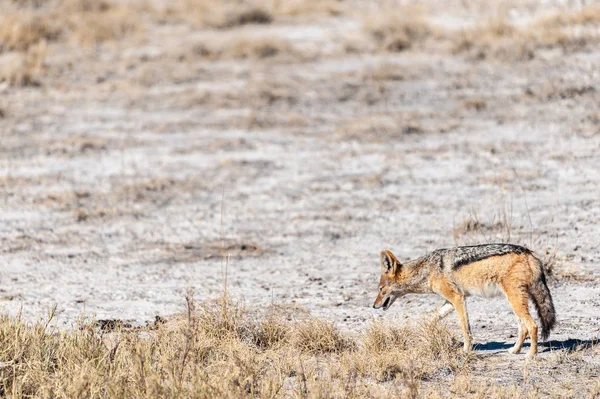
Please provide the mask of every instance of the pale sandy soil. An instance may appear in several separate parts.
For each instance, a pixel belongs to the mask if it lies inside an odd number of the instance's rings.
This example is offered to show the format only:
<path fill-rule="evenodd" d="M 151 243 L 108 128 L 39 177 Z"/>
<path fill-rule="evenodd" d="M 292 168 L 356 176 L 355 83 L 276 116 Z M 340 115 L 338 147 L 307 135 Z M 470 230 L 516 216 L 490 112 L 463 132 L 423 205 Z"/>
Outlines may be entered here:
<path fill-rule="evenodd" d="M 529 61 L 494 58 L 479 60 L 466 53 L 449 51 L 447 44 L 427 43 L 399 52 L 343 52 L 347 39 L 364 35 L 360 19 L 345 15 L 276 19 L 272 24 L 224 30 L 197 30 L 181 24 L 152 25 L 141 40 L 108 42 L 87 48 L 56 42 L 47 58 L 48 71 L 40 87 L 2 87 L 0 105 L 5 115 L 0 121 L 0 246 L 2 311 L 36 320 L 56 303 L 59 325 L 74 326 L 80 314 L 139 323 L 182 310 L 184 291 L 191 286 L 199 300 L 223 293 L 221 230 L 229 260 L 228 291 L 256 309 L 272 302 L 294 303 L 349 330 L 360 331 L 372 318 L 385 317 L 404 323 L 416 320 L 443 302 L 434 296 L 407 296 L 384 314 L 372 309 L 379 271 L 378 252 L 385 247 L 407 260 L 438 248 L 459 244 L 502 241 L 524 244 L 554 264 L 551 287 L 560 320 L 545 353 L 600 337 L 600 168 L 600 51 L 587 47 L 574 51 L 539 49 Z M 473 300 L 468 303 L 473 331 L 481 355 L 500 367 L 524 360 L 502 355 L 517 333 L 515 320 L 505 299 Z M 195 53 L 200 45 L 239 36 L 288 39 L 302 55 L 284 53 L 268 59 L 205 58 Z M 483 11 L 474 6 L 431 20 L 451 26 L 474 23 Z M 541 10 L 524 6 L 514 11 L 516 21 Z M 447 319 L 459 332 L 453 314 Z"/>

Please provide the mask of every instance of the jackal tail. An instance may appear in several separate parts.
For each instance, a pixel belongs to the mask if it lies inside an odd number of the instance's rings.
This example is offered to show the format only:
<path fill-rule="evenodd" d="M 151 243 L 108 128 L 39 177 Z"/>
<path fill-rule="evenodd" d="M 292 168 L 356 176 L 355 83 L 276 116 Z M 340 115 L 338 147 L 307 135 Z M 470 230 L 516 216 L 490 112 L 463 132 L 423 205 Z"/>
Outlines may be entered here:
<path fill-rule="evenodd" d="M 547 285 L 544 271 L 542 263 L 540 260 L 532 256 L 535 265 L 534 268 L 539 270 L 539 273 L 533 273 L 538 276 L 534 280 L 530 288 L 530 294 L 537 311 L 542 326 L 541 336 L 543 340 L 547 339 L 556 322 L 556 314 L 551 294 Z"/>

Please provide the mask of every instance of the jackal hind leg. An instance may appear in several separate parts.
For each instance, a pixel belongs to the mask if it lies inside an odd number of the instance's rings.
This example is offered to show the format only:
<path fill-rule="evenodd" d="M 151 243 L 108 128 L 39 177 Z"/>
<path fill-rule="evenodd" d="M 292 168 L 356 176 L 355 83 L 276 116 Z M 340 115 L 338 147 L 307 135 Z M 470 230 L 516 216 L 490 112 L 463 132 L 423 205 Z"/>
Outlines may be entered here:
<path fill-rule="evenodd" d="M 527 333 L 529 333 L 531 340 L 531 344 L 530 349 L 526 356 L 527 358 L 531 358 L 535 356 L 537 352 L 537 326 L 534 321 L 529 312 L 529 297 L 527 291 L 520 287 L 514 287 L 507 285 L 502 287 L 505 293 L 509 303 L 520 322 L 518 339 L 511 351 L 511 353 L 518 353 L 526 337 Z"/>
<path fill-rule="evenodd" d="M 518 324 L 518 334 L 517 339 L 514 346 L 508 350 L 509 353 L 514 354 L 519 354 L 521 350 L 523 344 L 528 334 L 528 331 L 526 325 L 519 319 L 517 320 Z"/>

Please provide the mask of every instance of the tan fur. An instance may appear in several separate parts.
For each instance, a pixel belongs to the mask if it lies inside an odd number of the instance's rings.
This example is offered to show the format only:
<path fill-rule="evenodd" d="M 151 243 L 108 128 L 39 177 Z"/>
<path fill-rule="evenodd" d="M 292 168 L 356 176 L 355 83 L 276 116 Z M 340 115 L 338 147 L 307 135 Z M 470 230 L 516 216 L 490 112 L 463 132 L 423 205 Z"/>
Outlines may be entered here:
<path fill-rule="evenodd" d="M 537 352 L 538 328 L 530 314 L 528 305 L 530 297 L 535 300 L 532 296 L 532 286 L 542 281 L 547 290 L 540 262 L 530 253 L 510 253 L 486 258 L 451 270 L 432 264 L 426 260 L 420 263 L 416 261 L 404 267 L 391 252 L 386 250 L 381 252 L 382 272 L 379 287 L 379 293 L 373 306 L 378 309 L 383 306 L 386 311 L 398 297 L 408 293 L 435 293 L 446 299 L 456 310 L 464 337 L 464 349 L 471 350 L 472 340 L 466 305 L 466 296 L 477 295 L 489 296 L 495 294 L 504 294 L 518 319 L 519 323 L 518 337 L 514 347 L 510 349 L 510 353 L 519 353 L 527 335 L 531 336 L 531 346 L 527 356 L 532 358 Z M 439 310 L 441 318 L 448 313 L 447 308 Z M 551 305 L 552 318 L 554 317 L 554 309 Z M 552 301 L 547 291 L 550 306 Z M 553 318 L 549 328 L 555 323 Z"/>

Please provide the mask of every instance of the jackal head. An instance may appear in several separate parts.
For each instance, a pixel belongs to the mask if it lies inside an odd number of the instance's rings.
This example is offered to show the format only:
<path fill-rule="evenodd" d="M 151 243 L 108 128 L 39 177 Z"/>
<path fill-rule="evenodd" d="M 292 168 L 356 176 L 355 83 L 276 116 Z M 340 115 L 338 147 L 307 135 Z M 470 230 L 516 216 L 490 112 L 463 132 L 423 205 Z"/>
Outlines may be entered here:
<path fill-rule="evenodd" d="M 402 265 L 392 253 L 390 250 L 384 250 L 380 252 L 381 274 L 379 285 L 379 293 L 373 305 L 373 308 L 378 309 L 382 307 L 384 311 L 388 309 L 398 297 L 403 295 L 401 283 L 398 282 L 398 278 L 401 271 Z"/>

